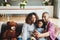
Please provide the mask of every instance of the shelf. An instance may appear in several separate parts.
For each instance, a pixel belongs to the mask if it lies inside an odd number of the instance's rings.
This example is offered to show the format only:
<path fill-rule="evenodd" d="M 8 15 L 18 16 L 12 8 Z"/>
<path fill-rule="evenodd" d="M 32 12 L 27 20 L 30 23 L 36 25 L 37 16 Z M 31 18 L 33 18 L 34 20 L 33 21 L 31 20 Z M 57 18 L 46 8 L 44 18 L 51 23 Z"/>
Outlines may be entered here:
<path fill-rule="evenodd" d="M 49 14 L 52 18 L 53 16 L 53 6 L 27 6 L 23 9 L 19 7 L 21 6 L 0 6 L 0 14 L 28 14 L 32 12 L 38 13 L 36 14 L 40 17 L 43 17 L 41 16 L 43 12 L 49 12 Z"/>

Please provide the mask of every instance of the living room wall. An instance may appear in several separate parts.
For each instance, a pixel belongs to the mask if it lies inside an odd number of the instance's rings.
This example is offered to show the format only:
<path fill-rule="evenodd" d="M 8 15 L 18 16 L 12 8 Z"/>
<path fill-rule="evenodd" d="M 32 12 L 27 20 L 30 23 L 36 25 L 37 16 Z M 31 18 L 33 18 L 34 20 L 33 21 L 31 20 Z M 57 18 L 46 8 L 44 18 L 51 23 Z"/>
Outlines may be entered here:
<path fill-rule="evenodd" d="M 28 0 L 27 5 L 28 6 L 42 6 L 44 4 L 42 2 L 45 0 Z M 8 0 L 8 2 L 10 2 L 12 6 L 19 6 L 19 3 L 23 0 L 15 0 L 17 1 Z"/>

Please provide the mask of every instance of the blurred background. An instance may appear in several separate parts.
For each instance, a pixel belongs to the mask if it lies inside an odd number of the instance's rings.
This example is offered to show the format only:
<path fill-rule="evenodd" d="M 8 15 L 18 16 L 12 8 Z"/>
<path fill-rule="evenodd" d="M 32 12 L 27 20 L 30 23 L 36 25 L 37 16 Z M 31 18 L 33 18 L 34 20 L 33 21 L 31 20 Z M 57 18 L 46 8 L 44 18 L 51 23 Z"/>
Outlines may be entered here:
<path fill-rule="evenodd" d="M 45 12 L 49 12 L 50 17 L 50 21 L 56 25 L 56 26 L 60 28 L 60 0 L 0 0 L 0 34 L 1 32 L 2 24 L 7 22 L 10 21 L 14 21 L 18 23 L 24 23 L 25 21 L 26 16 L 30 13 L 33 12 L 35 12 L 39 17 L 40 20 L 42 17 L 42 13 Z"/>

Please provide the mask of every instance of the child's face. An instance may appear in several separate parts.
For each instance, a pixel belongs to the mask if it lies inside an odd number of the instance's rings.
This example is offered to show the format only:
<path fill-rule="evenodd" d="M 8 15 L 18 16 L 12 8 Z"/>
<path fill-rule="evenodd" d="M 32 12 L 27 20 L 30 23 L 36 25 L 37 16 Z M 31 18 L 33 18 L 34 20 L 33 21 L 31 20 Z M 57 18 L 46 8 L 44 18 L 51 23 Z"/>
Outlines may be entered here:
<path fill-rule="evenodd" d="M 44 24 L 40 21 L 38 24 L 38 27 L 42 27 L 43 25 Z"/>

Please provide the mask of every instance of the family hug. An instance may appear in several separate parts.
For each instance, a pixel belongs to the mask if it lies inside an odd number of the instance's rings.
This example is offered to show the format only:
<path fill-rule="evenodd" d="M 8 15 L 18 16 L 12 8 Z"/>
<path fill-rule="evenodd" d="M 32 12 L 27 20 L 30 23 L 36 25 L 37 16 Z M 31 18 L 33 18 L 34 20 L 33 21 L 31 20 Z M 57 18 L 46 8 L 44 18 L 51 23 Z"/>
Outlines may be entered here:
<path fill-rule="evenodd" d="M 56 35 L 56 28 L 55 28 L 55 25 L 53 23 L 49 21 L 49 19 L 50 17 L 48 12 L 43 12 L 43 14 L 42 14 L 42 19 L 39 19 L 38 16 L 35 12 L 29 13 L 26 18 L 26 16 L 25 23 L 23 24 L 23 26 L 22 26 L 22 32 L 21 35 L 18 35 L 18 37 L 17 37 L 18 32 L 16 31 L 16 28 L 17 28 L 17 23 L 14 22 L 10 22 L 11 21 L 7 22 L 7 25 L 9 26 L 6 31 L 3 33 L 3 38 L 4 38 L 4 40 L 17 40 L 17 38 L 19 38 L 18 40 L 58 40 L 56 38 L 57 35 Z M 21 37 L 20 37 L 21 36 Z"/>

